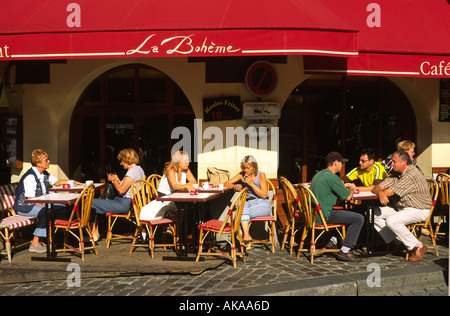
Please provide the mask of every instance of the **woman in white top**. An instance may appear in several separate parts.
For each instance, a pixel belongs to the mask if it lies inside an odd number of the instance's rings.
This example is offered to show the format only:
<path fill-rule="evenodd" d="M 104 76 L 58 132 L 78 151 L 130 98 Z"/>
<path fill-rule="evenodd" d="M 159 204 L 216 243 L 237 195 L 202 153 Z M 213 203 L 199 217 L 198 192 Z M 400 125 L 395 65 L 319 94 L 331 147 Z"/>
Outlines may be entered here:
<path fill-rule="evenodd" d="M 189 157 L 187 153 L 182 151 L 178 151 L 173 154 L 171 161 L 166 163 L 164 173 L 161 179 L 158 189 L 158 195 L 161 196 L 170 194 L 176 191 L 191 191 L 195 190 L 194 185 L 198 183 L 189 168 Z M 140 220 L 150 220 L 164 218 L 170 211 L 174 213 L 178 210 L 174 202 L 165 202 L 154 200 L 141 209 Z"/>

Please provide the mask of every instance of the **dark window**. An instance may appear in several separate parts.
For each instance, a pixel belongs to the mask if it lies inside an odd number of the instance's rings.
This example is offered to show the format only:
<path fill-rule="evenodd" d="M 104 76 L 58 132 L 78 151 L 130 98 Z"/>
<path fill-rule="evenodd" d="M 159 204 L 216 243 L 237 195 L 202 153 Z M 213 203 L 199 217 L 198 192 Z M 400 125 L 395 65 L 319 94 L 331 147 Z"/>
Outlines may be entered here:
<path fill-rule="evenodd" d="M 350 160 L 346 165 L 346 172 L 357 166 L 361 150 L 367 147 L 374 149 L 380 160 L 395 151 L 397 139 L 407 139 L 416 142 L 416 121 L 414 113 L 408 100 L 399 88 L 385 78 L 375 77 L 357 77 L 315 76 L 295 88 L 284 105 L 279 123 L 280 131 L 280 161 L 279 176 L 289 177 L 291 181 L 309 181 L 315 173 L 325 167 L 323 158 L 331 151 L 338 151 Z"/>

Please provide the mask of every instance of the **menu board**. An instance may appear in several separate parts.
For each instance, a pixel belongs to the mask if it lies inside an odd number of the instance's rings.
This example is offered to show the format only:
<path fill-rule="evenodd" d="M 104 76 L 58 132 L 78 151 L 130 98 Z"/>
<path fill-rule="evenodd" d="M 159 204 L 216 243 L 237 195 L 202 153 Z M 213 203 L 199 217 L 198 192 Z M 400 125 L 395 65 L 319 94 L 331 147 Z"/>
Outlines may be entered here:
<path fill-rule="evenodd" d="M 439 121 L 444 122 L 450 122 L 450 79 L 448 78 L 441 78 L 440 81 L 440 96 L 439 117 Z"/>
<path fill-rule="evenodd" d="M 223 97 L 203 99 L 203 114 L 205 122 L 211 121 L 234 120 L 238 120 L 242 118 L 242 109 L 240 96 L 233 96 L 231 97 Z"/>

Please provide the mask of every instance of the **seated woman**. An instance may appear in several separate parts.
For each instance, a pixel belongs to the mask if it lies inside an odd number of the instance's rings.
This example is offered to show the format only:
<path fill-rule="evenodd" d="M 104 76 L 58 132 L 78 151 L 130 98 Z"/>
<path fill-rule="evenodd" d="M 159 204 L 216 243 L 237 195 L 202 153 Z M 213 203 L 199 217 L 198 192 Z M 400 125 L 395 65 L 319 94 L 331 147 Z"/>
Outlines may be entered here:
<path fill-rule="evenodd" d="M 158 195 L 161 196 L 170 194 L 176 191 L 191 191 L 195 190 L 194 186 L 197 182 L 189 167 L 189 156 L 186 152 L 178 151 L 173 154 L 170 162 L 166 163 L 163 175 L 158 188 Z M 149 220 L 160 219 L 164 217 L 170 217 L 177 212 L 177 208 L 175 202 L 153 200 L 141 209 L 140 220 Z"/>
<path fill-rule="evenodd" d="M 131 148 L 127 148 L 120 151 L 117 158 L 122 166 L 127 172 L 122 182 L 116 174 L 110 173 L 108 176 L 108 181 L 112 182 L 119 195 L 111 200 L 108 199 L 94 198 L 92 203 L 91 220 L 94 220 L 92 231 L 94 241 L 98 240 L 100 235 L 98 230 L 97 215 L 109 213 L 124 214 L 128 213 L 131 207 L 131 193 L 130 189 L 133 182 L 139 179 L 145 179 L 145 174 L 142 168 L 138 165 L 139 161 L 139 157 L 135 150 Z"/>
<path fill-rule="evenodd" d="M 246 247 L 248 247 L 249 243 L 252 239 L 249 230 L 250 219 L 259 216 L 267 216 L 271 214 L 271 205 L 268 196 L 268 187 L 265 173 L 258 170 L 258 164 L 253 156 L 249 155 L 244 157 L 240 166 L 242 171 L 223 184 L 227 188 L 233 188 L 237 191 L 239 191 L 243 188 L 248 187 L 248 193 L 241 220 L 241 225 L 244 236 L 243 237 L 243 242 Z"/>

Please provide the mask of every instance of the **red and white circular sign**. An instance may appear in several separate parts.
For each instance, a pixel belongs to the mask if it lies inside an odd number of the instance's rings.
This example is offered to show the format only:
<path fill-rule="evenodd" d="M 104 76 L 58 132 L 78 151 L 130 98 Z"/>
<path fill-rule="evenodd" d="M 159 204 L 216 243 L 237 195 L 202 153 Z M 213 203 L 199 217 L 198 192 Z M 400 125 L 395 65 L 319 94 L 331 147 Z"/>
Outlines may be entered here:
<path fill-rule="evenodd" d="M 266 61 L 259 61 L 252 64 L 248 69 L 245 78 L 245 82 L 247 87 L 255 96 L 262 97 L 267 96 L 274 92 L 277 86 L 278 82 L 278 75 L 276 70 L 274 66 Z"/>

